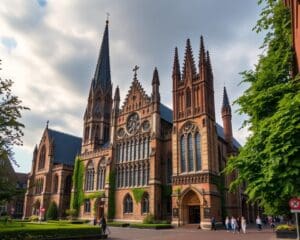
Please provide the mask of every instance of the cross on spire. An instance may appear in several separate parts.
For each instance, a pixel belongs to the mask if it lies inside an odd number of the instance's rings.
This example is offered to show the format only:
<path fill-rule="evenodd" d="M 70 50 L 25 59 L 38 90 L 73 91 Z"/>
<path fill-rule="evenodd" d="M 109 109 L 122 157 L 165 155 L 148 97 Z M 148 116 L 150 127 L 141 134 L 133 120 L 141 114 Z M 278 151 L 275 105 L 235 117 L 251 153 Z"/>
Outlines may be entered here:
<path fill-rule="evenodd" d="M 135 65 L 135 66 L 132 71 L 134 72 L 134 79 L 137 79 L 137 71 L 139 68 L 139 66 Z"/>

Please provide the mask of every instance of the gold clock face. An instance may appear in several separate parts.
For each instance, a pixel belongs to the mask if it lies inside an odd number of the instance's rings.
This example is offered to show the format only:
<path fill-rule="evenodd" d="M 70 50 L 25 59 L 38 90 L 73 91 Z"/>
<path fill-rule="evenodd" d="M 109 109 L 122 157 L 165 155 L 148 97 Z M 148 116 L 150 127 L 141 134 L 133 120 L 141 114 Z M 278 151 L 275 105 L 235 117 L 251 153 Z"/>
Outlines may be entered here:
<path fill-rule="evenodd" d="M 128 117 L 126 125 L 127 131 L 129 134 L 133 134 L 134 133 L 138 130 L 140 126 L 140 122 L 139 115 L 137 113 L 133 113 Z"/>

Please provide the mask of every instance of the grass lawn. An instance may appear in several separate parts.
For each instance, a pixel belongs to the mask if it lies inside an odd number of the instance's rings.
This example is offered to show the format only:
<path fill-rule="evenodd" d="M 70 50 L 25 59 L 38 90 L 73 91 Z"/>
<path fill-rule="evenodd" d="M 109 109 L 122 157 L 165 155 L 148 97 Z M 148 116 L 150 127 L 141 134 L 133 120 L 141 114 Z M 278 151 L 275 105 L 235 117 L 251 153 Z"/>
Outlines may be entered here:
<path fill-rule="evenodd" d="M 71 224 L 65 221 L 49 222 L 51 223 L 44 222 L 40 223 L 24 222 L 14 222 L 5 224 L 0 222 L 0 239 L 9 239 L 13 237 L 15 239 L 24 239 L 28 238 L 33 239 L 44 239 L 58 237 L 71 236 L 78 236 L 94 235 L 102 233 L 99 226 L 94 226 L 86 224 Z"/>

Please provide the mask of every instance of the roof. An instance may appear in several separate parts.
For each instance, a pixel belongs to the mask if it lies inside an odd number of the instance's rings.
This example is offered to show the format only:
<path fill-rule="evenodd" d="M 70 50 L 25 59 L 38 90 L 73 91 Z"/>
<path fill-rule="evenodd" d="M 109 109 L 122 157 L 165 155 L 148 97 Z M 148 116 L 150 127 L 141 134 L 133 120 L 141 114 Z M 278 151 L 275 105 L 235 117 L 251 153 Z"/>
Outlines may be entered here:
<path fill-rule="evenodd" d="M 163 104 L 160 104 L 160 110 L 161 118 L 166 121 L 170 123 L 174 122 L 173 121 L 173 111 L 169 108 Z M 224 130 L 222 126 L 220 124 L 216 123 L 217 132 L 218 136 L 225 140 L 224 134 Z M 233 139 L 233 144 L 236 148 L 240 148 L 241 146 L 239 142 L 234 138 Z"/>
<path fill-rule="evenodd" d="M 217 122 L 216 124 L 217 132 L 218 136 L 225 140 L 224 131 L 223 127 L 219 124 Z M 239 142 L 234 138 L 233 139 L 233 144 L 236 148 L 240 148 L 241 146 Z"/>
<path fill-rule="evenodd" d="M 173 111 L 169 108 L 163 104 L 160 104 L 160 114 L 162 119 L 170 123 L 174 122 L 173 121 Z"/>
<path fill-rule="evenodd" d="M 81 138 L 64 133 L 55 130 L 49 129 L 48 130 L 49 135 L 53 141 L 54 145 L 54 150 L 53 154 L 54 158 L 53 162 L 55 163 L 59 163 L 69 165 L 71 166 L 75 164 L 74 163 L 76 155 L 80 153 L 82 140 Z"/>

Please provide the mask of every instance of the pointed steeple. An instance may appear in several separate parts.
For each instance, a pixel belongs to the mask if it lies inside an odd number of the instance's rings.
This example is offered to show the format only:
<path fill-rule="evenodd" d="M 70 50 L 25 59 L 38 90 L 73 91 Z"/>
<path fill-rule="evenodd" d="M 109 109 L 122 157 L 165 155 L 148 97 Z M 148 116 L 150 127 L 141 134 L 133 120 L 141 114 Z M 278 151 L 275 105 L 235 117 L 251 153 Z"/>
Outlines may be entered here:
<path fill-rule="evenodd" d="M 180 67 L 178 53 L 178 49 L 176 46 L 175 48 L 174 60 L 173 67 L 173 74 L 172 72 L 173 79 L 176 79 L 178 81 L 182 80 L 181 79 Z"/>
<path fill-rule="evenodd" d="M 206 58 L 207 72 L 207 76 L 212 82 L 213 75 L 211 63 L 210 58 L 209 51 L 207 51 L 206 54 Z"/>
<path fill-rule="evenodd" d="M 120 101 L 120 96 L 119 87 L 117 86 L 115 90 L 114 99 L 114 101 Z"/>
<path fill-rule="evenodd" d="M 205 50 L 203 36 L 201 35 L 200 39 L 200 43 L 199 60 L 199 70 L 200 80 L 204 80 L 205 78 L 205 73 L 206 61 Z"/>
<path fill-rule="evenodd" d="M 229 108 L 231 111 L 231 109 L 227 93 L 226 88 L 224 85 L 223 93 L 223 97 L 222 108 L 222 112 L 224 108 Z"/>
<path fill-rule="evenodd" d="M 109 52 L 109 43 L 108 20 L 106 20 L 106 24 L 101 46 L 97 64 L 94 76 L 93 83 L 93 87 L 96 88 L 100 87 L 102 90 L 106 90 L 106 89 L 111 87 L 110 63 Z"/>
<path fill-rule="evenodd" d="M 158 72 L 157 68 L 155 67 L 153 74 L 152 85 L 152 98 L 153 102 L 159 102 L 160 100 L 159 86 L 160 84 Z"/>
<path fill-rule="evenodd" d="M 187 39 L 186 46 L 185 56 L 183 70 L 183 78 L 185 79 L 187 78 L 187 74 L 190 73 L 192 78 L 196 75 L 196 69 L 193 56 L 192 50 L 190 42 L 190 39 Z"/>
<path fill-rule="evenodd" d="M 160 85 L 159 79 L 158 72 L 157 68 L 155 67 L 153 74 L 152 85 Z"/>

